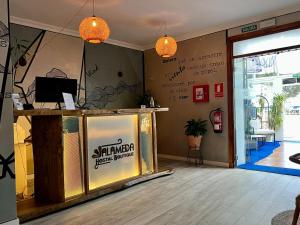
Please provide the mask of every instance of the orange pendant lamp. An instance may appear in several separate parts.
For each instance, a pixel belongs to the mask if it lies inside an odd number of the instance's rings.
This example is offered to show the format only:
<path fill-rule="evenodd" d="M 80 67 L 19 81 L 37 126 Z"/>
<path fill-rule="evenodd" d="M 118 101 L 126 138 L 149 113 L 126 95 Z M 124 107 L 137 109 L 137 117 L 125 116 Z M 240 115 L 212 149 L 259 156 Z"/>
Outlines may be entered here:
<path fill-rule="evenodd" d="M 175 39 L 167 35 L 164 36 L 159 38 L 156 43 L 156 51 L 158 55 L 165 58 L 171 57 L 176 54 L 177 48 L 177 44 Z"/>
<path fill-rule="evenodd" d="M 110 33 L 110 29 L 106 21 L 103 19 L 94 15 L 94 0 L 93 1 L 93 16 L 91 17 L 87 17 L 81 21 L 79 28 L 79 32 L 82 39 L 91 43 L 99 44 L 109 38 Z"/>

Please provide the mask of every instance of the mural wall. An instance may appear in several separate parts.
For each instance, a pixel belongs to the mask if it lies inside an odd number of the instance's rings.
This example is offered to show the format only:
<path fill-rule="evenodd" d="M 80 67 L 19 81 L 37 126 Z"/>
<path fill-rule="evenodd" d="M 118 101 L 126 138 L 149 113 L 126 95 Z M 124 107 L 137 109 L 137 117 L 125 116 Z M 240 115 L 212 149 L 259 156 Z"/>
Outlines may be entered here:
<path fill-rule="evenodd" d="M 77 102 L 79 105 L 84 103 L 85 99 L 85 81 L 84 76 L 82 77 L 83 48 L 84 44 L 82 40 L 78 38 L 61 34 L 40 30 L 19 25 L 11 24 L 12 48 L 12 62 L 14 66 L 14 92 L 20 94 L 23 103 L 33 104 L 35 108 L 54 108 L 56 104 L 35 103 L 35 76 L 73 79 L 77 79 L 78 83 L 78 95 Z"/>
<path fill-rule="evenodd" d="M 132 108 L 138 106 L 138 102 L 143 93 L 143 52 L 122 47 L 110 45 L 109 44 L 93 45 L 86 42 L 85 47 L 86 77 L 86 88 L 87 106 L 90 108 Z"/>
<path fill-rule="evenodd" d="M 76 101 L 79 106 L 86 108 L 127 108 L 136 107 L 139 99 L 143 92 L 143 52 L 126 48 L 103 43 L 99 45 L 84 43 L 80 38 L 51 32 L 15 24 L 11 24 L 12 48 L 12 63 L 14 66 L 14 92 L 19 93 L 23 102 L 33 104 L 35 108 L 54 108 L 56 104 L 35 103 L 35 76 L 77 79 L 78 83 L 78 95 Z"/>
<path fill-rule="evenodd" d="M 146 90 L 149 90 L 161 106 L 170 107 L 169 112 L 158 115 L 158 125 L 159 129 L 158 136 L 158 148 L 160 154 L 172 155 L 186 157 L 187 153 L 187 141 L 184 132 L 184 126 L 187 120 L 201 118 L 207 120 L 208 132 L 202 140 L 201 148 L 205 160 L 227 163 L 228 159 L 227 103 L 227 88 L 226 45 L 226 31 L 220 32 L 179 42 L 178 45 L 178 51 L 175 56 L 169 59 L 163 59 L 158 56 L 154 49 L 145 51 L 145 74 Z M 222 134 L 215 134 L 209 121 L 209 115 L 210 111 L 220 107 L 224 112 L 224 130 Z M 209 85 L 209 102 L 197 103 L 193 102 L 193 85 Z M 214 94 L 214 83 L 224 83 L 224 97 L 216 97 Z"/>
<path fill-rule="evenodd" d="M 11 94 L 12 90 L 12 76 L 9 64 L 9 17 L 8 8 L 9 0 L 0 0 L 0 86 L 1 90 L 0 97 L 0 191 L 0 223 L 2 223 L 16 219 L 16 204 L 15 185 L 14 162 L 13 139 L 13 118 Z"/>

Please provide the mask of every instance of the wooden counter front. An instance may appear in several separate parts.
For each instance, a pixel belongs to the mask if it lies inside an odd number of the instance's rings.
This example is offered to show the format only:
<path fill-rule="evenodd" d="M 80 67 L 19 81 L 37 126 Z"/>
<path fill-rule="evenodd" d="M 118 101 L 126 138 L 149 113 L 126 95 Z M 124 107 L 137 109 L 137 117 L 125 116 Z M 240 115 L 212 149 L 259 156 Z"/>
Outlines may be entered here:
<path fill-rule="evenodd" d="M 40 202 L 65 202 L 64 177 L 64 170 L 63 153 L 64 149 L 63 142 L 63 130 L 62 117 L 57 115 L 52 115 L 50 116 L 32 116 L 32 138 L 34 165 L 34 176 L 35 178 L 34 183 L 35 195 L 35 199 Z"/>
<path fill-rule="evenodd" d="M 32 141 L 34 164 L 34 179 L 35 199 L 39 202 L 50 202 L 54 203 L 65 202 L 69 195 L 65 189 L 68 178 L 66 178 L 66 166 L 64 161 L 65 147 L 65 137 L 64 118 L 75 118 L 79 124 L 80 130 L 78 130 L 79 144 L 79 151 L 82 156 L 80 164 L 82 165 L 82 176 L 75 179 L 82 179 L 82 189 L 81 194 L 72 195 L 71 198 L 78 196 L 89 195 L 92 191 L 94 192 L 101 188 L 101 185 L 91 189 L 89 178 L 91 171 L 88 170 L 91 149 L 88 149 L 89 133 L 88 120 L 95 121 L 90 124 L 97 124 L 97 117 L 99 118 L 110 116 L 120 116 L 129 117 L 134 114 L 138 121 L 136 137 L 136 153 L 139 158 L 139 172 L 134 177 L 144 176 L 145 175 L 142 171 L 142 144 L 146 137 L 147 143 L 151 143 L 145 151 L 151 152 L 151 162 L 153 166 L 152 172 L 147 175 L 158 173 L 157 152 L 156 123 L 156 112 L 161 112 L 168 111 L 168 108 L 146 108 L 144 109 L 118 109 L 84 110 L 47 110 L 43 109 L 14 111 L 14 117 L 22 116 L 31 117 Z M 147 126 L 151 128 L 151 138 L 145 136 L 145 134 L 142 135 L 141 127 L 142 121 L 146 114 L 149 117 Z M 118 131 L 118 120 L 111 118 L 111 122 Z M 114 182 L 122 182 L 122 179 L 114 179 L 110 185 L 109 183 L 105 186 L 113 185 Z M 109 131 L 109 126 L 106 128 L 98 128 L 99 133 L 104 130 Z M 112 143 L 104 141 L 104 146 Z M 72 150 L 73 146 L 69 146 L 68 149 Z M 127 176 L 126 180 L 133 178 Z M 94 135 L 96 130 L 92 129 Z M 114 137 L 114 141 L 119 140 Z M 143 154 L 145 155 L 144 149 Z"/>

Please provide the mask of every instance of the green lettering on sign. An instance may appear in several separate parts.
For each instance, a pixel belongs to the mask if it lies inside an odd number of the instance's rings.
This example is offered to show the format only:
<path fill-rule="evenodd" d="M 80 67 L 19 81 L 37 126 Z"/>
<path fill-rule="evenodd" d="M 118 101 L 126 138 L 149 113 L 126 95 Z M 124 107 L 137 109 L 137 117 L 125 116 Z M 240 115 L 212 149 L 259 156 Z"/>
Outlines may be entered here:
<path fill-rule="evenodd" d="M 248 25 L 241 28 L 241 32 L 244 33 L 253 31 L 257 30 L 257 25 L 255 24 L 251 24 L 253 25 Z"/>
<path fill-rule="evenodd" d="M 297 74 L 293 74 L 293 78 L 300 78 L 300 73 L 295 73 Z"/>

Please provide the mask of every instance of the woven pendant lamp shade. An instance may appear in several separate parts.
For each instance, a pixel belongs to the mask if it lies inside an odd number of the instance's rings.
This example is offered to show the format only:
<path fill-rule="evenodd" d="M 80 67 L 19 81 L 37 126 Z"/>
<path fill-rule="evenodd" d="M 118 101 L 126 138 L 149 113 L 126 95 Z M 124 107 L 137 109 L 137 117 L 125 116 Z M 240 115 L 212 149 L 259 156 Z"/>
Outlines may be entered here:
<path fill-rule="evenodd" d="M 165 36 L 159 38 L 157 42 L 156 43 L 156 51 L 158 55 L 165 58 L 170 57 L 171 57 L 176 54 L 177 48 L 177 44 L 175 39 L 169 36 L 165 35 Z"/>
<path fill-rule="evenodd" d="M 105 20 L 99 17 L 98 17 L 92 16 L 94 17 L 88 17 L 82 20 L 79 27 L 79 32 L 82 39 L 87 41 L 91 43 L 95 43 L 98 44 L 104 41 L 109 38 L 110 32 L 109 26 L 108 25 Z"/>

